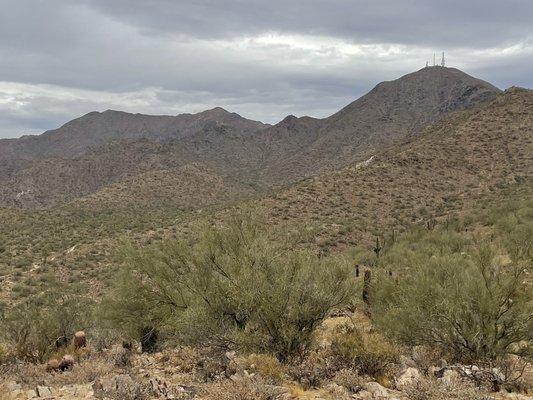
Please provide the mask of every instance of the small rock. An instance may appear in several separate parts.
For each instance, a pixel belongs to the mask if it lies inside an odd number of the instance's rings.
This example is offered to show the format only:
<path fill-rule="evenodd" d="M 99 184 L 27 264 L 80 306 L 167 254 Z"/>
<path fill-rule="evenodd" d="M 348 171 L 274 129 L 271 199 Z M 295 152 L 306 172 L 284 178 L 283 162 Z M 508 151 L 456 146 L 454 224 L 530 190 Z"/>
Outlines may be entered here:
<path fill-rule="evenodd" d="M 401 374 L 396 380 L 396 386 L 400 389 L 410 386 L 420 379 L 421 375 L 417 368 L 410 367 L 406 369 L 401 373 Z"/>
<path fill-rule="evenodd" d="M 99 378 L 96 379 L 92 387 L 94 392 L 94 396 L 99 399 L 106 398 L 137 398 L 141 392 L 140 385 L 132 379 L 130 375 L 124 374 L 122 375 L 116 375 L 111 377 Z"/>
<path fill-rule="evenodd" d="M 230 376 L 229 379 L 235 382 L 241 381 L 244 378 L 239 374 L 234 374 Z"/>
<path fill-rule="evenodd" d="M 52 391 L 50 387 L 44 386 L 38 386 L 36 389 L 36 394 L 40 397 L 47 397 L 52 396 Z"/>
<path fill-rule="evenodd" d="M 444 371 L 441 378 L 442 382 L 446 384 L 446 385 L 450 385 L 456 382 L 460 379 L 460 377 L 459 373 L 455 370 L 447 369 L 448 370 L 444 370 Z"/>
<path fill-rule="evenodd" d="M 37 392 L 34 390 L 28 390 L 27 393 L 27 399 L 29 400 L 37 397 Z"/>
<path fill-rule="evenodd" d="M 353 399 L 356 400 L 372 400 L 374 397 L 372 393 L 366 390 L 362 390 L 352 396 Z"/>
<path fill-rule="evenodd" d="M 13 381 L 6 383 L 6 388 L 8 391 L 12 391 L 19 390 L 21 389 L 21 385 L 14 381 Z"/>
<path fill-rule="evenodd" d="M 371 393 L 374 397 L 378 398 L 383 397 L 387 398 L 389 394 L 387 389 L 378 383 L 376 382 L 370 382 L 366 384 L 366 390 Z"/>

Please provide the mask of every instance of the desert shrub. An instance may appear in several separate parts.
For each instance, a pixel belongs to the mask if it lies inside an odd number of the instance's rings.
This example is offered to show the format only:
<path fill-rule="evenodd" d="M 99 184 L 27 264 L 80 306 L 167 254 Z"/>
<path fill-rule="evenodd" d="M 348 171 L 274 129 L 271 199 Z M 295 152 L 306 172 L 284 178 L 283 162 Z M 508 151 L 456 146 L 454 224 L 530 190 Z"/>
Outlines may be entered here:
<path fill-rule="evenodd" d="M 355 371 L 351 369 L 342 369 L 336 373 L 333 378 L 332 381 L 338 385 L 343 387 L 352 393 L 356 393 L 364 388 L 364 379 Z"/>
<path fill-rule="evenodd" d="M 55 341 L 62 336 L 71 337 L 75 331 L 88 328 L 91 324 L 92 302 L 82 295 L 70 291 L 63 287 L 56 287 L 56 289 L 44 294 L 37 295 L 5 311 L 0 324 L 0 335 L 8 345 L 13 355 L 19 358 L 31 361 L 42 361 L 56 350 Z"/>
<path fill-rule="evenodd" d="M 444 362 L 443 355 L 437 348 L 428 346 L 415 346 L 410 349 L 410 357 L 414 363 L 414 366 L 419 370 L 426 374 L 430 372 L 431 368 Z"/>
<path fill-rule="evenodd" d="M 200 350 L 196 348 L 185 346 L 174 350 L 171 354 L 169 363 L 180 372 L 187 373 L 192 373 L 195 369 L 199 362 L 202 356 Z M 205 351 L 210 349 L 204 349 Z"/>
<path fill-rule="evenodd" d="M 464 361 L 492 360 L 509 353 L 525 354 L 531 351 L 533 336 L 533 291 L 526 278 L 526 264 L 517 259 L 512 265 L 502 266 L 497 262 L 498 249 L 493 246 L 479 244 L 468 252 L 444 252 L 440 254 L 422 254 L 412 259 L 413 263 L 409 271 L 397 281 L 383 278 L 374 287 L 373 298 L 375 302 L 373 313 L 376 325 L 392 336 L 409 345 L 426 345 L 433 346 L 447 353 L 457 360 Z"/>
<path fill-rule="evenodd" d="M 282 393 L 280 389 L 271 385 L 266 384 L 260 380 L 255 378 L 245 378 L 237 381 L 227 380 L 218 380 L 202 388 L 202 399 L 209 400 L 271 400 L 278 399 Z"/>
<path fill-rule="evenodd" d="M 104 303 L 104 314 L 109 321 L 131 335 L 136 335 L 141 326 L 150 326 L 158 329 L 165 335 L 186 343 L 240 348 L 253 351 L 273 353 L 281 360 L 300 354 L 308 347 L 315 327 L 334 309 L 344 307 L 351 299 L 354 289 L 348 264 L 339 258 L 320 258 L 310 251 L 288 251 L 287 236 L 272 240 L 272 232 L 252 216 L 243 213 L 234 217 L 222 227 L 205 229 L 193 243 L 181 240 L 166 241 L 139 250 L 129 245 L 123 253 L 125 267 L 111 295 Z"/>
<path fill-rule="evenodd" d="M 283 380 L 287 368 L 279 362 L 279 360 L 272 356 L 267 354 L 250 354 L 250 355 L 239 357 L 235 360 L 236 372 L 244 372 L 244 369 L 250 373 L 254 373 L 258 375 L 266 382 L 273 384 L 280 384 Z"/>
<path fill-rule="evenodd" d="M 7 351 L 5 347 L 0 342 L 0 365 L 5 363 L 8 357 Z"/>
<path fill-rule="evenodd" d="M 466 399 L 471 400 L 486 400 L 490 398 L 479 389 L 469 382 L 464 382 L 460 380 L 456 380 L 450 383 L 446 383 L 433 378 L 423 378 L 418 380 L 404 390 L 410 400 L 462 400 Z"/>
<path fill-rule="evenodd" d="M 354 329 L 350 332 L 337 336 L 332 343 L 332 351 L 334 356 L 339 360 L 338 364 L 346 367 L 355 369 L 360 375 L 368 375 L 377 378 L 383 377 L 390 371 L 391 367 L 399 361 L 399 352 L 398 348 L 386 340 L 383 336 L 378 333 L 362 333 Z"/>
<path fill-rule="evenodd" d="M 339 367 L 335 360 L 332 356 L 331 352 L 324 349 L 317 349 L 308 353 L 304 359 L 294 363 L 289 366 L 289 374 L 293 379 L 301 384 L 304 389 L 319 387 L 325 382 L 330 380 L 339 369 Z"/>

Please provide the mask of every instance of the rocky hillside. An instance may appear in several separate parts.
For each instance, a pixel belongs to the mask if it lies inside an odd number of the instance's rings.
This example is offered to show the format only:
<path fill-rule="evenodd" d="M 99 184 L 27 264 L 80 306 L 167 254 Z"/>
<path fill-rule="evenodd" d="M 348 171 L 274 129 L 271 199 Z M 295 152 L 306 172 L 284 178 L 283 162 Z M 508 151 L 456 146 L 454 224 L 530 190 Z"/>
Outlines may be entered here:
<path fill-rule="evenodd" d="M 274 221 L 316 221 L 328 226 L 326 237 L 327 243 L 334 245 L 355 244 L 364 238 L 374 240 L 373 235 L 383 235 L 412 224 L 450 216 L 455 212 L 467 209 L 482 198 L 486 202 L 493 201 L 509 192 L 525 191 L 531 194 L 531 179 L 533 175 L 533 91 L 512 87 L 485 106 L 453 114 L 422 131 L 419 137 L 405 143 L 374 154 L 363 162 L 355 163 L 344 169 L 307 180 L 261 202 Z"/>
<path fill-rule="evenodd" d="M 428 124 L 434 122 L 447 113 L 469 108 L 492 99 L 501 91 L 491 84 L 472 77 L 454 68 L 428 67 L 393 81 L 380 83 L 367 94 L 326 119 L 318 120 L 306 117 L 302 118 L 289 117 L 274 127 L 257 133 L 265 144 L 265 152 L 270 158 L 261 176 L 266 180 L 278 179 L 290 181 L 315 175 L 320 172 L 341 167 L 353 162 L 368 158 L 375 152 L 411 137 Z"/>
<path fill-rule="evenodd" d="M 430 224 L 450 218 L 481 204 L 496 204 L 510 197 L 531 197 L 533 165 L 533 91 L 514 88 L 508 90 L 486 105 L 455 113 L 426 128 L 414 139 L 375 154 L 361 162 L 356 162 L 343 169 L 305 180 L 276 194 L 249 202 L 264 209 L 268 219 L 274 224 L 302 224 L 317 228 L 309 231 L 309 243 L 327 249 L 373 244 L 377 236 L 384 237 L 408 228 L 413 224 Z M 127 234 L 141 241 L 154 236 L 163 237 L 193 230 L 201 215 L 211 219 L 211 213 L 198 211 L 212 205 L 230 205 L 234 200 L 251 196 L 253 188 L 242 186 L 200 165 L 182 166 L 175 164 L 172 170 L 158 166 L 111 184 L 93 193 L 72 201 L 67 207 L 56 207 L 44 210 L 0 209 L 0 236 L 3 240 L 5 250 L 0 255 L 0 265 L 6 273 L 14 270 L 17 266 L 39 265 L 44 258 L 53 259 L 62 274 L 86 274 L 88 270 L 106 270 L 110 262 L 109 254 L 118 237 Z M 133 160 L 129 167 L 134 169 L 143 163 Z M 223 210 L 215 214 L 215 218 L 225 214 Z M 72 265 L 86 265 L 74 270 Z"/>
<path fill-rule="evenodd" d="M 159 173 L 161 185 L 169 196 L 165 201 L 179 196 L 185 183 L 177 187 L 173 176 L 176 169 L 191 164 L 213 171 L 223 179 L 241 187 L 239 191 L 259 193 L 274 187 L 286 185 L 323 172 L 340 168 L 416 135 L 424 126 L 453 111 L 469 108 L 490 100 L 500 92 L 497 88 L 455 69 L 432 66 L 390 82 L 383 82 L 363 97 L 326 119 L 288 117 L 272 128 L 227 112 L 219 108 L 193 115 L 181 115 L 176 117 L 136 115 L 112 111 L 92 113 L 70 122 L 58 129 L 39 136 L 0 141 L 0 205 L 27 208 L 59 205 L 94 194 L 110 185 L 126 185 L 131 178 L 143 183 L 143 177 L 157 171 L 170 171 L 167 180 L 164 173 Z M 135 194 L 122 191 L 121 198 L 135 198 Z"/>
<path fill-rule="evenodd" d="M 95 150 L 112 140 L 129 139 L 148 139 L 155 142 L 163 142 L 188 137 L 201 132 L 216 132 L 221 133 L 234 132 L 244 136 L 269 126 L 259 122 L 246 119 L 235 113 L 231 113 L 221 108 L 216 108 L 196 114 L 183 114 L 175 116 L 160 116 L 136 114 L 110 110 L 103 112 L 92 112 L 69 122 L 57 129 L 48 131 L 39 136 L 26 136 L 19 139 L 6 139 L 0 140 L 0 162 L 20 160 L 40 160 L 53 157 L 64 158 L 71 158 L 83 155 L 91 150 Z"/>

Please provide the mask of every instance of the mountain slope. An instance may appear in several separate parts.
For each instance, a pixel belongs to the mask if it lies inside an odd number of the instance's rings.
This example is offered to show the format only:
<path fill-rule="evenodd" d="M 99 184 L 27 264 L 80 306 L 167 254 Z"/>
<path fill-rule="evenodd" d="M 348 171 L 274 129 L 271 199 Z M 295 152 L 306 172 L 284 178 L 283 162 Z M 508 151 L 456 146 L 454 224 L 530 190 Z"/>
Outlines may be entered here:
<path fill-rule="evenodd" d="M 387 236 L 416 224 L 431 227 L 434 220 L 444 223 L 465 212 L 499 204 L 513 198 L 533 198 L 533 91 L 515 88 L 506 91 L 488 104 L 452 114 L 424 129 L 410 140 L 376 153 L 374 157 L 339 170 L 303 181 L 274 195 L 243 203 L 263 209 L 271 225 L 287 225 L 301 232 L 304 243 L 326 249 L 362 245 L 366 248 L 374 243 L 376 236 Z M 42 266 L 51 267 L 62 279 L 87 280 L 100 288 L 112 265 L 112 250 L 124 236 L 140 242 L 187 233 L 206 221 L 223 219 L 229 211 L 221 207 L 203 208 L 212 200 L 211 206 L 234 196 L 225 189 L 230 184 L 200 166 L 193 166 L 174 174 L 161 170 L 140 174 L 112 184 L 65 206 L 38 210 L 0 208 L 0 239 L 4 247 L 0 255 L 0 269 L 10 273 L 19 269 Z M 161 182 L 177 181 L 168 193 L 157 194 Z M 182 175 L 186 182 L 195 181 L 195 187 L 185 187 Z M 186 205 L 198 203 L 202 211 Z M 6 285 L 5 296 L 9 296 L 10 290 Z M 177 198 L 169 205 L 168 198 Z"/>
<path fill-rule="evenodd" d="M 45 207 L 62 204 L 87 196 L 97 204 L 99 196 L 89 196 L 107 187 L 132 179 L 135 175 L 158 171 L 173 171 L 190 163 L 214 172 L 223 180 L 241 186 L 237 192 L 259 193 L 328 171 L 338 169 L 414 136 L 426 125 L 453 111 L 472 107 L 490 100 L 501 92 L 497 88 L 455 69 L 439 67 L 429 67 L 390 82 L 380 83 L 370 92 L 330 117 L 323 119 L 290 116 L 272 127 L 248 120 L 219 108 L 192 115 L 186 114 L 175 117 L 136 115 L 117 112 L 92 113 L 66 124 L 57 130 L 35 137 L 27 137 L 12 141 L 0 141 L 0 160 L 5 157 L 0 174 L 0 205 L 15 207 Z M 159 179 L 161 185 L 170 188 L 164 191 L 172 198 L 172 189 L 179 198 L 183 185 L 177 186 L 171 173 L 168 180 Z M 125 199 L 128 195 L 125 188 L 119 197 Z M 118 200 L 108 204 L 119 204 Z"/>
<path fill-rule="evenodd" d="M 428 222 L 434 219 L 445 218 L 470 207 L 477 201 L 496 201 L 507 192 L 516 193 L 520 191 L 531 194 L 533 171 L 533 91 L 513 87 L 485 106 L 453 114 L 427 128 L 417 137 L 406 143 L 395 146 L 370 158 L 366 162 L 356 163 L 344 169 L 307 180 L 259 203 L 267 210 L 272 221 L 313 221 L 323 227 L 330 244 L 357 243 L 362 240 L 373 240 L 371 234 L 380 235 L 390 233 L 392 229 L 401 229 L 414 223 Z"/>
<path fill-rule="evenodd" d="M 19 139 L 8 139 L 0 140 L 0 161 L 23 159 L 24 160 L 38 160 L 53 157 L 70 158 L 86 154 L 88 150 L 94 150 L 112 140 L 127 139 L 149 139 L 156 142 L 160 142 L 187 137 L 203 131 L 234 132 L 246 135 L 269 126 L 260 122 L 246 119 L 237 114 L 228 112 L 221 108 L 216 108 L 196 114 L 183 114 L 176 116 L 159 116 L 136 114 L 110 110 L 103 112 L 92 112 L 69 122 L 57 129 L 49 131 L 37 136 L 26 136 Z"/>
<path fill-rule="evenodd" d="M 343 166 L 353 161 L 360 160 L 392 144 L 400 142 L 410 137 L 428 124 L 437 120 L 447 113 L 472 107 L 492 99 L 502 91 L 488 83 L 470 76 L 454 68 L 436 67 L 428 67 L 393 81 L 380 83 L 368 93 L 335 114 L 323 120 L 299 119 L 293 118 L 256 134 L 266 139 L 266 148 L 272 152 L 272 160 L 263 175 L 267 180 L 273 177 L 280 177 L 284 180 L 290 181 L 303 177 L 313 176 L 322 171 Z M 291 143 L 287 148 L 286 137 L 290 137 Z"/>

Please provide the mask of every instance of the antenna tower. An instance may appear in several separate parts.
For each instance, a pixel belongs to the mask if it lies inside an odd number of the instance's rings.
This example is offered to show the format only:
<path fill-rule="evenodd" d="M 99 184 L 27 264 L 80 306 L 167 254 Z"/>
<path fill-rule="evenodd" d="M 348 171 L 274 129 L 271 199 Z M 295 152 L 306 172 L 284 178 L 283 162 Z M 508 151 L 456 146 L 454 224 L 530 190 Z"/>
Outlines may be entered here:
<path fill-rule="evenodd" d="M 436 66 L 436 57 L 434 52 L 433 57 L 433 66 Z"/>
<path fill-rule="evenodd" d="M 444 67 L 445 67 L 445 59 L 444 52 L 442 52 L 441 66 Z"/>

